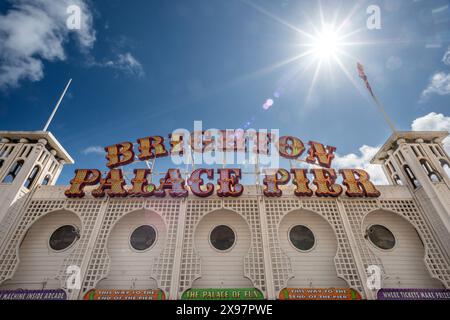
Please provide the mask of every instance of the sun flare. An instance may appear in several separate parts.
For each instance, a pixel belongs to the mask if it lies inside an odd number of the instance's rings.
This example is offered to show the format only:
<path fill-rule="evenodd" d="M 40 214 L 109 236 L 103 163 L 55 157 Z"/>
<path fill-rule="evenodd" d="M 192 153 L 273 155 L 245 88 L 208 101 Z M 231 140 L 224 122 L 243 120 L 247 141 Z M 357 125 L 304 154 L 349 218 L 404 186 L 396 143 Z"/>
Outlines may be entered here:
<path fill-rule="evenodd" d="M 340 70 L 355 88 L 359 88 L 347 65 L 354 66 L 359 59 L 354 55 L 355 49 L 363 45 L 379 44 L 378 42 L 362 41 L 358 39 L 358 34 L 365 30 L 365 26 L 358 27 L 351 21 L 361 7 L 359 3 L 353 6 L 342 16 L 337 9 L 326 16 L 319 1 L 318 15 L 302 12 L 306 29 L 302 28 L 277 16 L 268 10 L 256 4 L 251 0 L 244 0 L 245 3 L 270 19 L 289 29 L 297 34 L 294 45 L 296 49 L 294 55 L 253 72 L 250 76 L 255 76 L 266 73 L 286 65 L 294 65 L 292 69 L 282 77 L 277 85 L 284 91 L 288 85 L 295 85 L 296 79 L 304 79 L 310 74 L 311 78 L 305 101 L 310 101 L 316 84 L 325 75 L 327 81 L 335 88 L 336 70 Z M 263 109 L 268 111 L 275 103 L 275 99 L 266 100 Z"/>
<path fill-rule="evenodd" d="M 312 43 L 313 54 L 317 57 L 322 60 L 326 60 L 336 56 L 339 51 L 341 45 L 340 38 L 339 34 L 330 27 L 324 27 L 321 32 L 316 35 Z"/>

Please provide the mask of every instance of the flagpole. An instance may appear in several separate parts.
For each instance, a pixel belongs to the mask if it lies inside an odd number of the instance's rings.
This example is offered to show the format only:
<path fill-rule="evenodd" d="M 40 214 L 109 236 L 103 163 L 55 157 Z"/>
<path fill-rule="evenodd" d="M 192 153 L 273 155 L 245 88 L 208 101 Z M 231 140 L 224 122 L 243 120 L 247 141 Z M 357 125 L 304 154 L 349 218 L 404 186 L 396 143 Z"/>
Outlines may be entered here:
<path fill-rule="evenodd" d="M 397 132 L 397 131 L 392 121 L 391 121 L 384 108 L 377 98 L 374 96 L 373 98 L 375 103 L 379 110 L 382 114 L 385 120 L 391 129 L 394 134 Z"/>
<path fill-rule="evenodd" d="M 55 107 L 46 124 L 43 130 L 44 132 L 49 130 L 48 129 L 48 128 L 52 121 L 63 99 L 67 91 L 71 84 L 72 80 L 73 79 L 70 79 L 67 84 Z"/>
<path fill-rule="evenodd" d="M 397 132 L 393 123 L 390 119 L 381 103 L 380 102 L 375 95 L 369 82 L 366 73 L 365 73 L 363 65 L 358 62 L 357 63 L 357 68 L 359 75 L 360 78 L 364 81 L 365 85 L 377 107 L 387 123 L 394 134 Z"/>

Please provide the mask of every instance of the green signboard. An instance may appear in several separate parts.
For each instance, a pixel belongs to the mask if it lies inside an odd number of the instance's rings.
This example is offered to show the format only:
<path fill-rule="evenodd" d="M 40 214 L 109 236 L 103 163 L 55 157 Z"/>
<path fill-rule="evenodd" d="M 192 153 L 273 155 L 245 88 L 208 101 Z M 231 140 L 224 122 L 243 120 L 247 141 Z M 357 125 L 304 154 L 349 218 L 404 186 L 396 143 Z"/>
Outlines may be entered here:
<path fill-rule="evenodd" d="M 238 288 L 230 289 L 226 288 L 222 289 L 216 289 L 212 288 L 210 289 L 190 289 L 184 292 L 182 296 L 182 300 L 260 300 L 264 299 L 264 295 L 257 289 L 253 288 Z"/>

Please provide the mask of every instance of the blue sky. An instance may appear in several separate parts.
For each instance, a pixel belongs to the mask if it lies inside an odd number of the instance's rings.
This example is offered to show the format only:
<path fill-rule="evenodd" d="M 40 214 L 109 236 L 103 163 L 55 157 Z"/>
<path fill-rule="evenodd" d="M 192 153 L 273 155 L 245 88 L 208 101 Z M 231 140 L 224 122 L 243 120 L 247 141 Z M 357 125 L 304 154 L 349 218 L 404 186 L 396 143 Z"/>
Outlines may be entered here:
<path fill-rule="evenodd" d="M 373 88 L 399 130 L 450 130 L 450 2 L 446 0 L 327 1 L 211 0 L 110 1 L 60 0 L 56 6 L 52 0 L 9 0 L 0 3 L 0 130 L 41 130 L 67 80 L 73 77 L 73 83 L 50 129 L 77 162 L 74 166 L 66 166 L 58 183 L 67 184 L 76 168 L 95 168 L 106 169 L 104 155 L 95 151 L 101 147 L 150 135 L 167 135 L 176 128 L 193 129 L 194 120 L 202 120 L 204 128 L 241 128 L 249 122 L 251 128 L 280 129 L 280 134 L 299 136 L 304 142 L 314 140 L 337 147 L 339 166 L 360 166 L 366 168 L 370 157 L 389 136 L 389 129 L 371 102 L 356 72 L 355 64 L 358 60 L 364 65 Z M 317 62 L 310 57 L 283 64 L 279 64 L 306 51 L 304 44 L 311 41 L 298 30 L 314 34 L 314 27 L 321 29 L 320 10 L 325 23 L 339 25 L 353 12 L 339 34 L 351 34 L 345 41 L 355 43 L 342 48 L 348 55 L 340 54 L 339 58 L 350 79 L 334 61 L 322 66 L 312 87 Z M 77 3 L 82 9 L 82 30 L 69 32 L 65 27 L 66 6 Z M 368 5 L 378 5 L 381 10 L 381 30 L 369 30 L 366 26 Z M 172 165 L 167 158 L 158 162 L 160 171 Z M 268 98 L 275 102 L 269 110 L 261 107 Z"/>

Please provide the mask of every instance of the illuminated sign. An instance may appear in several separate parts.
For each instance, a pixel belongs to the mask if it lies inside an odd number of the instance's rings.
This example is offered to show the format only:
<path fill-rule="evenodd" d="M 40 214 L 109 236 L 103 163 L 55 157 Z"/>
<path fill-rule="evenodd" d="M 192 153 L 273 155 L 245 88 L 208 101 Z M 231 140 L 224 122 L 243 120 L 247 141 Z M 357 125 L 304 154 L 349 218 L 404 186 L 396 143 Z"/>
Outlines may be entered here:
<path fill-rule="evenodd" d="M 234 289 L 190 289 L 184 292 L 182 296 L 182 300 L 260 300 L 264 299 L 264 295 L 258 290 L 254 288 L 238 288 Z"/>
<path fill-rule="evenodd" d="M 61 289 L 45 290 L 25 290 L 20 289 L 16 290 L 0 290 L 0 300 L 67 300 L 67 295 L 65 291 Z"/>
<path fill-rule="evenodd" d="M 107 196 L 112 197 L 165 197 L 169 195 L 173 197 L 187 197 L 190 189 L 191 193 L 199 197 L 210 197 L 214 192 L 221 197 L 240 197 L 244 191 L 244 187 L 240 182 L 242 175 L 241 168 L 221 168 L 216 170 L 212 169 L 200 168 L 193 171 L 184 179 L 179 169 L 169 169 L 157 185 L 152 183 L 149 178 L 152 174 L 151 169 L 135 169 L 131 183 L 128 187 L 122 171 L 119 167 L 130 164 L 137 159 L 144 161 L 176 154 L 181 154 L 185 152 L 180 136 L 170 135 L 170 150 L 166 148 L 163 137 L 155 136 L 137 139 L 138 148 L 136 153 L 132 142 L 123 142 L 105 148 L 107 162 L 106 166 L 111 170 L 103 177 L 99 169 L 79 169 L 75 171 L 75 176 L 70 182 L 70 187 L 65 191 L 65 195 L 70 198 L 81 198 L 85 196 L 84 187 L 89 186 L 99 186 L 91 191 L 92 196 L 99 198 Z M 288 170 L 281 168 L 266 170 L 263 182 L 263 194 L 268 197 L 279 197 L 283 194 L 280 187 L 292 181 L 295 186 L 294 195 L 301 197 L 310 197 L 314 195 L 321 197 L 339 197 L 343 192 L 350 197 L 379 197 L 380 193 L 371 181 L 368 173 L 360 169 L 342 169 L 337 172 L 330 167 L 334 158 L 335 147 L 327 146 L 315 141 L 309 141 L 309 149 L 304 162 L 317 166 L 309 170 L 305 169 L 295 168 Z M 289 136 L 279 137 L 276 144 L 279 156 L 288 159 L 298 159 L 306 150 L 304 143 L 298 138 Z M 215 146 L 222 152 L 246 150 L 245 138 L 234 133 L 231 138 L 233 143 L 229 143 L 228 139 L 230 135 L 226 132 L 219 131 L 224 135 Z M 263 140 L 260 134 L 256 134 L 257 146 L 255 150 L 257 154 L 267 154 L 271 140 L 270 135 L 266 135 Z M 214 140 L 205 136 L 202 140 L 201 147 L 197 146 L 195 141 L 189 145 L 196 152 L 206 152 Z M 342 186 L 336 183 L 338 173 L 343 178 Z M 310 182 L 316 186 L 314 192 L 310 187 Z M 197 135 L 194 131 L 194 136 L 204 136 L 204 132 Z M 217 179 L 216 183 L 212 183 L 213 179 Z"/>
<path fill-rule="evenodd" d="M 450 290 L 446 289 L 404 289 L 386 288 L 382 288 L 377 293 L 377 299 L 380 300 L 450 300 Z"/>
<path fill-rule="evenodd" d="M 280 292 L 279 297 L 280 300 L 361 300 L 361 296 L 356 290 L 349 288 L 285 288 Z"/>
<path fill-rule="evenodd" d="M 161 290 L 151 290 L 153 289 L 145 290 L 132 290 L 110 289 L 94 289 L 87 292 L 84 297 L 84 300 L 111 300 L 109 301 L 124 300 L 134 301 L 143 300 L 165 300 L 165 293 Z"/>

